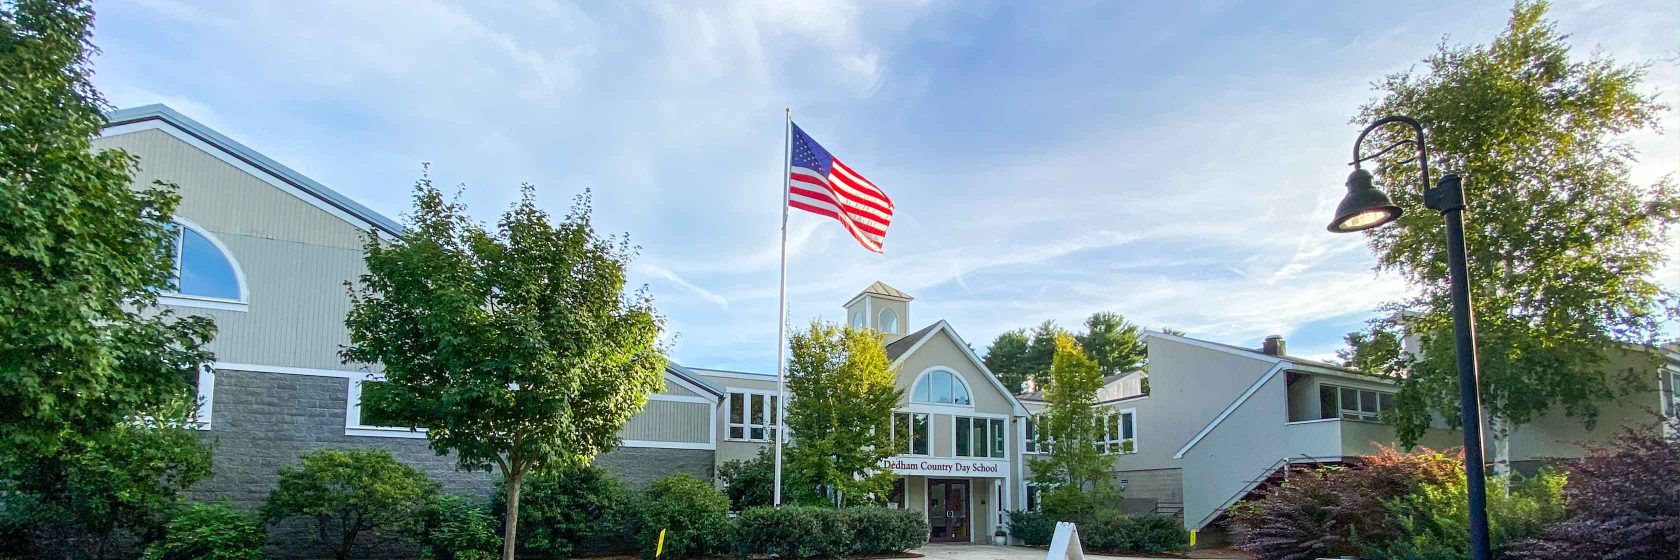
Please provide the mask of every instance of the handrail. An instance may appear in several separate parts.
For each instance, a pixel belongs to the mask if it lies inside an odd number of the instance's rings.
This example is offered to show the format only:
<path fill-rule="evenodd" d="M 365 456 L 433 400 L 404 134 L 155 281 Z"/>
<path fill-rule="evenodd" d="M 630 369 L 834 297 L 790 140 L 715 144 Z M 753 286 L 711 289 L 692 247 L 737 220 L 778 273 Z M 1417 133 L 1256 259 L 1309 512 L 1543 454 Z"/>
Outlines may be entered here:
<path fill-rule="evenodd" d="M 1288 467 L 1298 462 L 1294 457 L 1284 457 L 1272 463 L 1262 470 L 1260 476 L 1247 482 L 1242 488 L 1235 492 L 1226 504 L 1214 510 L 1200 521 L 1205 521 L 1214 519 L 1228 511 L 1230 507 L 1234 505 L 1240 500 L 1270 478 L 1278 469 L 1282 468 L 1285 481 L 1288 481 Z M 1301 453 L 1299 463 L 1306 464 L 1320 464 L 1326 462 L 1322 459 Z"/>

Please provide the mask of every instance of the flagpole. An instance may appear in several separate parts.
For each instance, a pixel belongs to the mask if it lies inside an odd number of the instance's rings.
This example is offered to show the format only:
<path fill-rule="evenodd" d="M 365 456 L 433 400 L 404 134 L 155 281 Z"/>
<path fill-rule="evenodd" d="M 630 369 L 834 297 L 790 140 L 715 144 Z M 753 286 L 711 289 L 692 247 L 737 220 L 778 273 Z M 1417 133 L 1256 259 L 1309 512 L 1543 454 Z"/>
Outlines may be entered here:
<path fill-rule="evenodd" d="M 778 321 L 778 356 L 776 420 L 774 431 L 774 469 L 773 506 L 780 507 L 782 500 L 782 482 L 783 444 L 786 428 L 785 412 L 787 399 L 785 394 L 787 306 L 787 230 L 791 169 L 791 108 L 784 108 L 785 122 L 783 193 L 781 231 L 781 270 Z"/>

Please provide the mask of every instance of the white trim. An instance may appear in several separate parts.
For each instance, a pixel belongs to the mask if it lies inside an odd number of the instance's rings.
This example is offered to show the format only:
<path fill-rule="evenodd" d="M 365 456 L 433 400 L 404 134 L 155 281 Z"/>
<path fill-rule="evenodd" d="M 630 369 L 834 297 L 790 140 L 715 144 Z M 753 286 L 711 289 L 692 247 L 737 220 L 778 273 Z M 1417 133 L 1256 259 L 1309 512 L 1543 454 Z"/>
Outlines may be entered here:
<path fill-rule="evenodd" d="M 1161 338 L 1166 340 L 1178 342 L 1201 348 L 1208 349 L 1270 363 L 1276 363 L 1285 361 L 1284 359 L 1250 350 L 1238 348 L 1192 338 L 1164 333 L 1157 331 L 1146 330 L 1139 340 L 1146 342 L 1152 338 Z"/>
<path fill-rule="evenodd" d="M 622 440 L 621 447 L 653 448 L 676 449 L 716 450 L 715 442 L 674 442 L 643 440 Z"/>
<path fill-rule="evenodd" d="M 648 400 L 653 401 L 682 402 L 688 403 L 711 404 L 716 404 L 714 401 L 701 397 L 682 395 L 674 395 L 655 393 L 648 396 Z"/>
<path fill-rule="evenodd" d="M 214 394 L 215 372 L 213 368 L 206 366 L 199 369 L 195 400 L 196 404 L 193 419 L 194 426 L 200 430 L 212 430 Z"/>
<path fill-rule="evenodd" d="M 402 427 L 365 425 L 360 423 L 362 383 L 370 381 L 383 381 L 383 375 L 368 373 L 359 378 L 347 378 L 348 387 L 345 423 L 345 434 L 351 436 L 385 437 L 417 439 L 427 437 L 425 428 L 414 429 Z"/>
<path fill-rule="evenodd" d="M 1132 447 L 1130 451 L 1109 452 L 1106 445 L 1112 440 L 1107 440 L 1106 423 L 1104 427 L 1104 438 L 1097 441 L 1102 448 L 1099 453 L 1115 456 L 1137 454 L 1139 446 L 1137 442 L 1140 430 L 1137 411 L 1135 407 L 1131 408 L 1117 409 L 1111 406 L 1107 407 L 1098 406 L 1107 411 L 1103 416 L 1114 415 L 1120 415 L 1122 419 L 1116 428 L 1119 439 L 1112 441 L 1123 446 L 1126 442 L 1130 442 Z M 1124 419 L 1126 415 L 1130 417 L 1133 432 L 1132 437 L 1126 438 L 1124 432 Z"/>
<path fill-rule="evenodd" d="M 775 374 L 761 374 L 755 373 L 689 368 L 689 370 L 702 377 L 716 377 L 747 380 L 774 383 L 776 378 Z"/>
<path fill-rule="evenodd" d="M 936 332 L 944 331 L 953 339 L 953 343 L 970 359 L 972 363 L 994 387 L 1012 406 L 1012 412 L 1016 415 L 1024 415 L 1028 414 L 1027 410 L 1015 396 L 1003 386 L 999 378 L 986 367 L 984 363 L 945 320 L 940 320 L 937 324 L 939 328 L 931 329 L 918 340 L 892 363 L 891 367 L 899 367 L 908 357 L 912 355 L 930 340 Z"/>
<path fill-rule="evenodd" d="M 357 379 L 365 377 L 372 380 L 382 380 L 384 375 L 365 371 L 334 370 L 324 369 L 269 365 L 235 363 L 215 362 L 210 366 L 218 370 L 238 371 L 330 377 Z"/>
<path fill-rule="evenodd" d="M 1005 448 L 1001 457 L 994 457 L 990 455 L 990 420 L 1003 420 L 1007 431 L 1009 417 L 1004 415 L 958 414 L 950 416 L 951 424 L 951 430 L 950 457 L 958 459 L 976 459 L 996 461 L 1009 461 L 1009 452 L 1008 437 L 1005 438 Z M 987 456 L 975 456 L 971 421 L 970 444 L 970 456 L 957 455 L 956 446 L 958 440 L 956 424 L 959 418 L 964 418 L 985 420 L 988 427 L 988 441 L 985 442 L 988 452 Z"/>
<path fill-rule="evenodd" d="M 895 453 L 895 456 L 914 457 L 934 457 L 932 451 L 934 447 L 933 426 L 934 417 L 932 413 L 918 411 L 900 410 L 894 410 L 889 425 L 889 438 L 892 451 L 898 452 L 896 428 L 897 427 L 896 416 L 904 413 L 909 416 L 910 439 L 905 447 L 905 453 Z M 916 414 L 923 414 L 927 416 L 927 433 L 928 452 L 920 454 L 914 452 L 914 439 L 915 419 Z"/>
<path fill-rule="evenodd" d="M 1321 418 L 1319 419 L 1296 421 L 1290 421 L 1285 423 L 1286 426 L 1291 425 L 1296 425 L 1343 421 L 1341 418 Z"/>
<path fill-rule="evenodd" d="M 1274 366 L 1249 387 L 1246 391 L 1235 400 L 1224 408 L 1219 415 L 1215 418 L 1173 455 L 1173 459 L 1182 459 L 1185 453 L 1205 437 L 1231 414 L 1242 404 L 1281 371 L 1285 370 L 1291 363 L 1281 360 L 1277 360 Z"/>
<path fill-rule="evenodd" d="M 105 138 L 148 130 L 159 130 L 204 152 L 214 158 L 236 168 L 309 204 L 364 230 L 378 229 L 383 230 L 291 185 L 283 179 L 249 164 L 224 150 L 202 140 L 190 133 L 182 130 L 163 119 L 147 119 L 141 121 L 107 127 L 102 130 L 100 138 Z M 394 234 L 399 232 L 384 232 Z"/>
<path fill-rule="evenodd" d="M 176 306 L 202 308 L 244 312 L 248 311 L 249 293 L 247 279 L 242 266 L 231 250 L 216 235 L 190 219 L 177 215 L 172 217 L 171 222 L 192 231 L 209 241 L 212 245 L 228 263 L 234 273 L 239 297 L 235 299 L 222 298 L 172 292 L 158 294 L 159 303 Z M 184 234 L 178 234 L 175 253 L 173 257 L 174 275 L 177 282 L 180 278 L 184 255 Z"/>
<path fill-rule="evenodd" d="M 715 394 L 714 390 L 702 387 L 675 374 L 668 369 L 662 373 L 668 381 L 674 381 L 679 386 L 697 394 L 706 399 L 712 404 L 716 404 L 721 401 Z"/>
<path fill-rule="evenodd" d="M 966 379 L 952 367 L 943 365 L 934 365 L 925 369 L 916 376 L 911 383 L 907 403 L 937 407 L 943 407 L 947 409 L 965 410 L 974 409 L 975 394 L 971 385 L 967 383 Z M 969 404 L 928 402 L 916 401 L 914 394 L 918 385 L 930 374 L 937 371 L 942 371 L 948 373 L 956 381 L 962 385 L 963 389 L 968 395 Z"/>
<path fill-rule="evenodd" d="M 891 308 L 884 308 L 876 314 L 877 330 L 885 334 L 892 335 L 900 335 L 903 331 L 903 322 L 896 311 Z M 890 312 L 893 318 L 893 330 L 889 331 L 884 328 L 883 323 L 883 318 Z"/>
<path fill-rule="evenodd" d="M 781 430 L 784 419 L 780 416 L 786 412 L 785 403 L 781 402 L 782 397 L 776 390 L 756 389 L 732 389 L 728 390 L 720 406 L 725 409 L 721 427 L 726 441 L 755 443 L 774 443 L 771 434 L 784 434 L 785 430 Z M 731 422 L 729 414 L 733 406 L 732 394 L 743 394 L 743 422 L 739 424 L 742 429 L 742 437 L 733 437 L 729 435 L 729 430 L 737 425 Z M 751 412 L 752 396 L 762 396 L 763 410 L 765 423 L 761 425 L 752 423 Z M 753 427 L 762 427 L 766 432 L 766 437 L 761 439 L 751 437 Z M 771 422 L 772 412 L 775 412 L 776 422 Z M 772 400 L 776 400 L 776 406 L 771 405 Z M 714 426 L 720 425 L 714 421 Z"/>

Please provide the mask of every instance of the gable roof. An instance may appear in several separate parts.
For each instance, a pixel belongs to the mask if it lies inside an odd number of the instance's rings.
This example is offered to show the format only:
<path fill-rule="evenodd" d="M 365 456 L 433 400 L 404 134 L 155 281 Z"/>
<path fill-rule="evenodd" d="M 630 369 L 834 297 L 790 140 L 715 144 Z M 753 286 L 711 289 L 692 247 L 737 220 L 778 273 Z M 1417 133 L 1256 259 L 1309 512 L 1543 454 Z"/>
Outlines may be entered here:
<path fill-rule="evenodd" d="M 902 361 L 928 341 L 938 332 L 943 332 L 950 336 L 953 342 L 982 374 L 1005 398 L 1011 405 L 1014 412 L 1024 416 L 1030 414 L 1021 403 L 1002 383 L 998 376 L 989 370 L 984 363 L 945 320 L 941 320 L 888 345 L 887 353 L 893 367 L 901 366 Z"/>
<path fill-rule="evenodd" d="M 165 105 L 153 104 L 144 106 L 116 110 L 105 115 L 108 122 L 104 129 L 109 132 L 115 129 L 119 134 L 125 128 L 151 121 L 161 122 L 236 161 L 268 175 L 328 207 L 353 217 L 370 226 L 392 235 L 399 235 L 403 230 L 401 224 L 327 187 L 184 115 Z"/>
<path fill-rule="evenodd" d="M 693 386 L 692 388 L 698 389 L 703 392 L 709 393 L 719 398 L 723 397 L 726 394 L 724 390 L 705 380 L 694 372 L 683 366 L 673 361 L 668 361 L 666 367 L 666 372 Z"/>
<path fill-rule="evenodd" d="M 914 298 L 906 293 L 890 286 L 880 281 L 875 281 L 847 302 L 843 307 L 849 307 L 858 300 L 866 296 L 874 296 L 894 300 L 906 302 L 912 301 Z"/>

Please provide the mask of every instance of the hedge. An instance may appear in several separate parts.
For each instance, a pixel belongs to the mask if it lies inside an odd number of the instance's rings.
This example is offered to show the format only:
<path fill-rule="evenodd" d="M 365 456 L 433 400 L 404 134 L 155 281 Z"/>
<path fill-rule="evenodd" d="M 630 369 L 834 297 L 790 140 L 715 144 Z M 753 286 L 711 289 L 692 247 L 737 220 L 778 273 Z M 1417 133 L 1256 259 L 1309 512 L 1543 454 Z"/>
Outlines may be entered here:
<path fill-rule="evenodd" d="M 927 519 L 918 512 L 874 506 L 860 506 L 841 509 L 813 506 L 788 506 L 780 508 L 759 507 L 746 509 L 736 521 L 735 552 L 741 558 L 763 555 L 785 558 L 844 557 L 903 552 L 926 544 L 929 530 Z"/>
<path fill-rule="evenodd" d="M 721 552 L 727 547 L 730 533 L 729 499 L 709 482 L 685 473 L 680 473 L 656 480 L 647 489 L 639 505 L 637 540 L 645 557 L 654 558 L 661 530 L 666 530 L 662 558 L 676 558 L 708 556 Z"/>
<path fill-rule="evenodd" d="M 1189 548 L 1188 534 L 1182 523 L 1175 518 L 1157 515 L 1127 515 L 1111 511 L 1094 514 L 1090 520 L 1076 521 L 1083 548 L 1095 551 L 1134 553 L 1155 553 L 1179 551 Z M 1045 513 L 1032 511 L 1011 511 L 1009 525 L 1011 534 L 1028 546 L 1047 546 L 1053 538 L 1058 519 Z"/>

